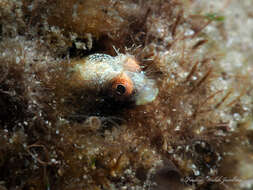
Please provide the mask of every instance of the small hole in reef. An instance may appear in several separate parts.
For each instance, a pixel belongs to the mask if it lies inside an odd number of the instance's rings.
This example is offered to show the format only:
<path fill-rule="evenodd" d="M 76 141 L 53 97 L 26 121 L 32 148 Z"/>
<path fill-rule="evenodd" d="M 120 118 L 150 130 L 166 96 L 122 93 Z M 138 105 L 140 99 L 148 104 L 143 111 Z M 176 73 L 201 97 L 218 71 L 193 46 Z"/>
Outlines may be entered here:
<path fill-rule="evenodd" d="M 67 56 L 67 55 L 71 58 L 79 57 L 79 58 L 83 57 L 96 53 L 103 53 L 110 54 L 110 48 L 106 46 L 107 43 L 111 44 L 108 38 L 106 37 L 101 36 L 99 40 L 97 40 L 93 38 L 92 41 L 92 47 L 89 51 L 89 49 L 83 50 L 85 49 L 78 49 L 75 44 L 74 42 L 71 47 L 68 48 L 68 51 L 66 55 L 63 55 L 63 58 Z M 87 39 L 78 38 L 77 37 L 76 42 L 80 42 L 85 43 L 87 42 Z"/>

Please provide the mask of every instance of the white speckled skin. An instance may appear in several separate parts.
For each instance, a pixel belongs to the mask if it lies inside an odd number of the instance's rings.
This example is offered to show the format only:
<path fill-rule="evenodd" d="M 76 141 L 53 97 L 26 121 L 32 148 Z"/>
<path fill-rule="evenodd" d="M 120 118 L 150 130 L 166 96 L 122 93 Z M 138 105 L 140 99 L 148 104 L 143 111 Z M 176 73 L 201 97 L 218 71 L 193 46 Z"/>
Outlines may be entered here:
<path fill-rule="evenodd" d="M 105 54 L 93 54 L 83 59 L 79 60 L 74 63 L 72 69 L 71 67 L 72 75 L 71 80 L 78 80 L 77 83 L 82 84 L 81 86 L 84 88 L 94 89 L 99 91 L 104 90 L 108 87 L 111 81 L 120 74 L 125 73 L 132 81 L 134 85 L 134 92 L 133 96 L 136 104 L 141 105 L 151 102 L 155 99 L 158 93 L 158 90 L 155 85 L 155 81 L 146 77 L 144 72 L 139 70 L 140 71 L 132 71 L 123 66 L 128 62 L 126 60 L 130 57 L 135 60 L 131 55 L 120 54 L 115 57 L 110 56 Z"/>

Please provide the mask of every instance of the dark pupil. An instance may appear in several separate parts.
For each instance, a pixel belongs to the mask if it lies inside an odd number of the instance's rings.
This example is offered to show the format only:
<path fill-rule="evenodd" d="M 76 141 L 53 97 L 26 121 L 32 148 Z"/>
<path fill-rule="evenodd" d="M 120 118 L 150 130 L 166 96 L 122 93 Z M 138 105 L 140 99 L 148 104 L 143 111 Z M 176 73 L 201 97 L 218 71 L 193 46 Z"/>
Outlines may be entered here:
<path fill-rule="evenodd" d="M 116 91 L 118 95 L 121 95 L 125 93 L 126 91 L 126 90 L 125 86 L 121 85 L 117 85 Z"/>

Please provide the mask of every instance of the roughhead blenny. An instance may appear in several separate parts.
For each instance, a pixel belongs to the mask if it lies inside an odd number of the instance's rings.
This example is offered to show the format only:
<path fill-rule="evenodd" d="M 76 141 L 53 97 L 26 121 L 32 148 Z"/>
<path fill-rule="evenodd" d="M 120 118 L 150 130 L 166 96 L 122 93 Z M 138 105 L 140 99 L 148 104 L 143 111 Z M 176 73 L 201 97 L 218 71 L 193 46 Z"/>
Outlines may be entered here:
<path fill-rule="evenodd" d="M 71 85 L 80 88 L 86 89 L 93 90 L 97 92 L 101 92 L 118 101 L 125 102 L 129 101 L 133 102 L 137 105 L 143 105 L 153 101 L 157 97 L 158 91 L 154 80 L 148 78 L 142 70 L 137 60 L 132 56 L 128 54 L 119 54 L 114 57 L 104 54 L 93 54 L 81 59 L 72 61 L 71 65 L 71 69 L 69 69 L 69 80 L 72 80 Z"/>

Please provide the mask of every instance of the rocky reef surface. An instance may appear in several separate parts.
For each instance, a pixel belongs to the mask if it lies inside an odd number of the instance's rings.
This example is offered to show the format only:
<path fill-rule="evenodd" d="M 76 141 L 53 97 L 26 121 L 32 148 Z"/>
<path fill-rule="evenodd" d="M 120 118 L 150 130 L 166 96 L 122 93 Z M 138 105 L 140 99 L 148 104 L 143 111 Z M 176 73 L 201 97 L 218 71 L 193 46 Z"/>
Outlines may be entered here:
<path fill-rule="evenodd" d="M 238 1 L 234 0 L 183 0 L 58 0 L 0 0 L 0 181 L 0 190 L 59 190 L 178 190 L 234 189 L 249 190 L 253 188 L 253 129 L 252 125 L 253 69 L 253 4 L 251 0 Z M 80 85 L 79 77 L 69 77 L 69 71 L 73 64 L 95 53 L 107 54 L 114 57 L 120 54 L 133 57 L 140 66 L 142 75 L 155 82 L 158 94 L 154 100 L 143 105 L 129 104 L 123 101 L 114 101 L 105 94 L 101 97 Z M 134 60 L 132 66 L 137 67 Z"/>

